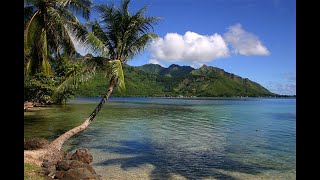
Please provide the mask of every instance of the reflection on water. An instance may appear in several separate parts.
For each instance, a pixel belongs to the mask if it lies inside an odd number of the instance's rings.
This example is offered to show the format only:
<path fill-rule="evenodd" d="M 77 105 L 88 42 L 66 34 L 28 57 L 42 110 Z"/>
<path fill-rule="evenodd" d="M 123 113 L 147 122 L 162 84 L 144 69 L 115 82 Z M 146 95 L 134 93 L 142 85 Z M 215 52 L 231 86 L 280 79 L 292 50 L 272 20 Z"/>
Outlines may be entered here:
<path fill-rule="evenodd" d="M 87 130 L 72 138 L 65 145 L 66 149 L 73 150 L 78 147 L 89 148 L 94 157 L 93 165 L 98 173 L 109 179 L 204 179 L 296 179 L 296 104 L 295 99 L 257 99 L 253 98 L 231 99 L 177 99 L 155 98 L 112 98 L 101 111 Z M 64 106 L 55 106 L 50 109 L 34 112 L 25 112 L 25 138 L 37 136 L 53 139 L 67 130 L 79 124 L 88 116 L 98 103 L 99 99 L 91 98 L 92 99 L 83 98 L 75 100 Z"/>

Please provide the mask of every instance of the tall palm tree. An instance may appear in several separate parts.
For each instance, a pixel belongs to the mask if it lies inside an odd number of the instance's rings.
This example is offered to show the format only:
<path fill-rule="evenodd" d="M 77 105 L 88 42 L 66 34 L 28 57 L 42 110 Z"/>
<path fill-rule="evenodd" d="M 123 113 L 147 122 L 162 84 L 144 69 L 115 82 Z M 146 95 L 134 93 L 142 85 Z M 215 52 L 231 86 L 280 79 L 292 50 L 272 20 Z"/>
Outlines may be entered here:
<path fill-rule="evenodd" d="M 102 5 L 96 6 L 101 19 L 100 23 L 96 20 L 90 24 L 92 34 L 87 35 L 88 41 L 89 41 L 96 45 L 96 50 L 100 50 L 99 55 L 103 57 L 84 61 L 91 64 L 91 67 L 102 66 L 106 66 L 109 79 L 109 85 L 105 94 L 98 105 L 85 121 L 80 125 L 66 132 L 50 143 L 48 150 L 39 150 L 37 154 L 38 160 L 45 157 L 52 160 L 57 156 L 57 152 L 61 150 L 63 144 L 71 137 L 87 128 L 94 119 L 105 103 L 115 88 L 118 87 L 123 93 L 125 90 L 125 86 L 122 65 L 125 64 L 136 55 L 140 53 L 145 49 L 147 44 L 153 39 L 158 37 L 156 34 L 152 33 L 154 25 L 159 21 L 159 17 L 148 17 L 144 16 L 147 7 L 145 6 L 133 15 L 129 14 L 128 5 L 131 0 L 123 0 L 121 3 L 119 8 L 113 5 Z M 25 157 L 35 155 L 34 152 L 25 152 Z M 71 82 L 75 76 L 70 77 Z M 65 85 L 60 88 L 66 87 Z M 52 153 L 48 153 L 49 150 Z"/>
<path fill-rule="evenodd" d="M 73 13 L 81 15 L 84 19 L 89 20 L 90 11 L 92 3 L 91 0 L 25 0 L 25 20 L 24 18 L 25 26 L 24 45 L 26 69 L 26 74 L 34 74 L 41 71 L 48 75 L 52 74 L 52 69 L 49 60 L 49 56 L 54 54 L 55 57 L 59 57 L 61 52 L 69 54 L 75 53 L 75 47 L 71 39 L 70 34 L 71 32 L 75 37 L 75 38 L 81 42 L 86 43 L 88 35 L 84 26 L 80 24 L 79 20 Z"/>
<path fill-rule="evenodd" d="M 94 119 L 105 103 L 113 91 L 115 87 L 118 87 L 121 92 L 125 91 L 124 75 L 123 72 L 122 65 L 144 50 L 149 41 L 158 37 L 157 35 L 151 32 L 153 29 L 153 25 L 159 21 L 159 17 L 147 17 L 143 15 L 148 8 L 145 6 L 133 15 L 130 14 L 128 7 L 130 0 L 123 0 L 120 5 L 120 8 L 113 5 L 102 5 L 96 6 L 101 19 L 100 23 L 96 20 L 90 24 L 94 36 L 103 43 L 104 49 L 108 49 L 108 54 L 104 53 L 100 54 L 105 57 L 99 59 L 106 62 L 99 63 L 100 66 L 107 64 L 107 71 L 109 79 L 109 86 L 105 94 L 98 105 L 85 121 L 83 124 L 70 130 L 59 137 L 51 143 L 51 146 L 61 148 L 64 142 L 71 137 L 79 132 L 83 131 Z"/>

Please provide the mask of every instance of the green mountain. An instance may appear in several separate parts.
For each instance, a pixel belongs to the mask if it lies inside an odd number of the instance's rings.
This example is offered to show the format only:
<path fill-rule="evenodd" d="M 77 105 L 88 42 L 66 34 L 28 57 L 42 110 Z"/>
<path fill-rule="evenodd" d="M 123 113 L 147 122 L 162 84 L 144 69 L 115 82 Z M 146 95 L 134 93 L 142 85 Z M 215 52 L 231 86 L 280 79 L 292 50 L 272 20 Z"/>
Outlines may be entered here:
<path fill-rule="evenodd" d="M 121 95 L 116 89 L 112 96 L 159 96 L 163 97 L 166 96 L 175 97 L 179 96 L 190 97 L 194 96 L 201 97 L 224 97 L 243 96 L 256 97 L 277 96 L 258 84 L 246 78 L 242 78 L 234 74 L 226 72 L 222 69 L 204 65 L 198 69 L 195 69 L 189 66 L 181 66 L 174 64 L 166 68 L 153 64 L 147 64 L 145 65 L 136 67 L 127 65 L 123 66 L 126 84 L 126 94 Z M 107 91 L 107 80 L 102 72 L 98 72 L 93 80 L 80 86 L 76 93 L 77 96 L 101 96 Z"/>
<path fill-rule="evenodd" d="M 156 74 L 159 75 L 162 70 L 167 69 L 157 64 L 146 64 L 141 66 L 135 67 L 138 69 L 144 72 L 152 74 Z"/>

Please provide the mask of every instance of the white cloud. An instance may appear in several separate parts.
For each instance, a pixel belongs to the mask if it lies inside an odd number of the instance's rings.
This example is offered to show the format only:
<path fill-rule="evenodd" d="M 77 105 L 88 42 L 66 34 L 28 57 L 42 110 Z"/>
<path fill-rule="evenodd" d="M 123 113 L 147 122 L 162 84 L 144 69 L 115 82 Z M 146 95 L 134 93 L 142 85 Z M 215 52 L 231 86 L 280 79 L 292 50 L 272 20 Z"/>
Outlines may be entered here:
<path fill-rule="evenodd" d="M 269 55 L 270 53 L 268 49 L 264 46 L 257 36 L 252 33 L 245 31 L 242 27 L 239 23 L 229 27 L 227 32 L 224 34 L 224 38 L 227 43 L 232 45 L 235 54 L 239 54 L 248 56 L 251 55 Z"/>
<path fill-rule="evenodd" d="M 151 56 L 154 62 L 156 60 L 161 60 L 171 62 L 181 61 L 188 62 L 192 64 L 201 64 L 209 62 L 215 59 L 221 58 L 229 56 L 229 50 L 226 44 L 221 35 L 216 33 L 210 36 L 201 35 L 194 32 L 189 31 L 182 35 L 175 33 L 167 33 L 164 38 L 160 38 L 157 40 L 151 43 L 150 50 L 151 48 Z"/>
<path fill-rule="evenodd" d="M 148 63 L 153 64 L 157 64 L 161 65 L 159 61 L 156 59 L 150 59 Z"/>
<path fill-rule="evenodd" d="M 151 54 L 151 60 L 148 62 L 155 62 L 156 64 L 160 64 L 160 62 L 181 62 L 185 64 L 188 64 L 194 67 L 198 67 L 202 65 L 212 61 L 216 59 L 228 57 L 230 56 L 228 45 L 229 45 L 233 48 L 232 52 L 235 54 L 246 55 L 244 56 L 257 55 L 268 55 L 271 53 L 269 51 L 263 44 L 256 35 L 250 32 L 245 31 L 239 23 L 229 27 L 227 32 L 222 37 L 220 34 L 216 33 L 210 36 L 206 35 L 202 35 L 194 32 L 188 31 L 183 35 L 175 33 L 167 33 L 164 37 L 152 42 L 150 46 Z"/>

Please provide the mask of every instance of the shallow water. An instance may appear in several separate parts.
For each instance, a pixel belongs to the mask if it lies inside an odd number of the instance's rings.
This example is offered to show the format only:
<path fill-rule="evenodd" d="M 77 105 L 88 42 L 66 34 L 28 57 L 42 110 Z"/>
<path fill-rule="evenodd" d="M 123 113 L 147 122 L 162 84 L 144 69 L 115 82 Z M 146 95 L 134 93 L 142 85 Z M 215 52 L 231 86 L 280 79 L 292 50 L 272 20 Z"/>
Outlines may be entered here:
<path fill-rule="evenodd" d="M 112 98 L 106 104 L 89 127 L 83 132 L 70 139 L 65 145 L 65 150 L 73 150 L 78 147 L 88 148 L 93 155 L 94 159 L 93 165 L 98 174 L 103 175 L 105 179 L 296 179 L 296 99 L 250 98 L 222 98 L 200 99 L 138 98 Z M 91 112 L 99 102 L 99 98 L 80 98 L 70 101 L 68 105 L 57 106 L 44 110 L 32 112 L 25 112 L 24 129 L 25 138 L 34 137 L 43 137 L 52 140 L 67 130 L 81 123 Z"/>

